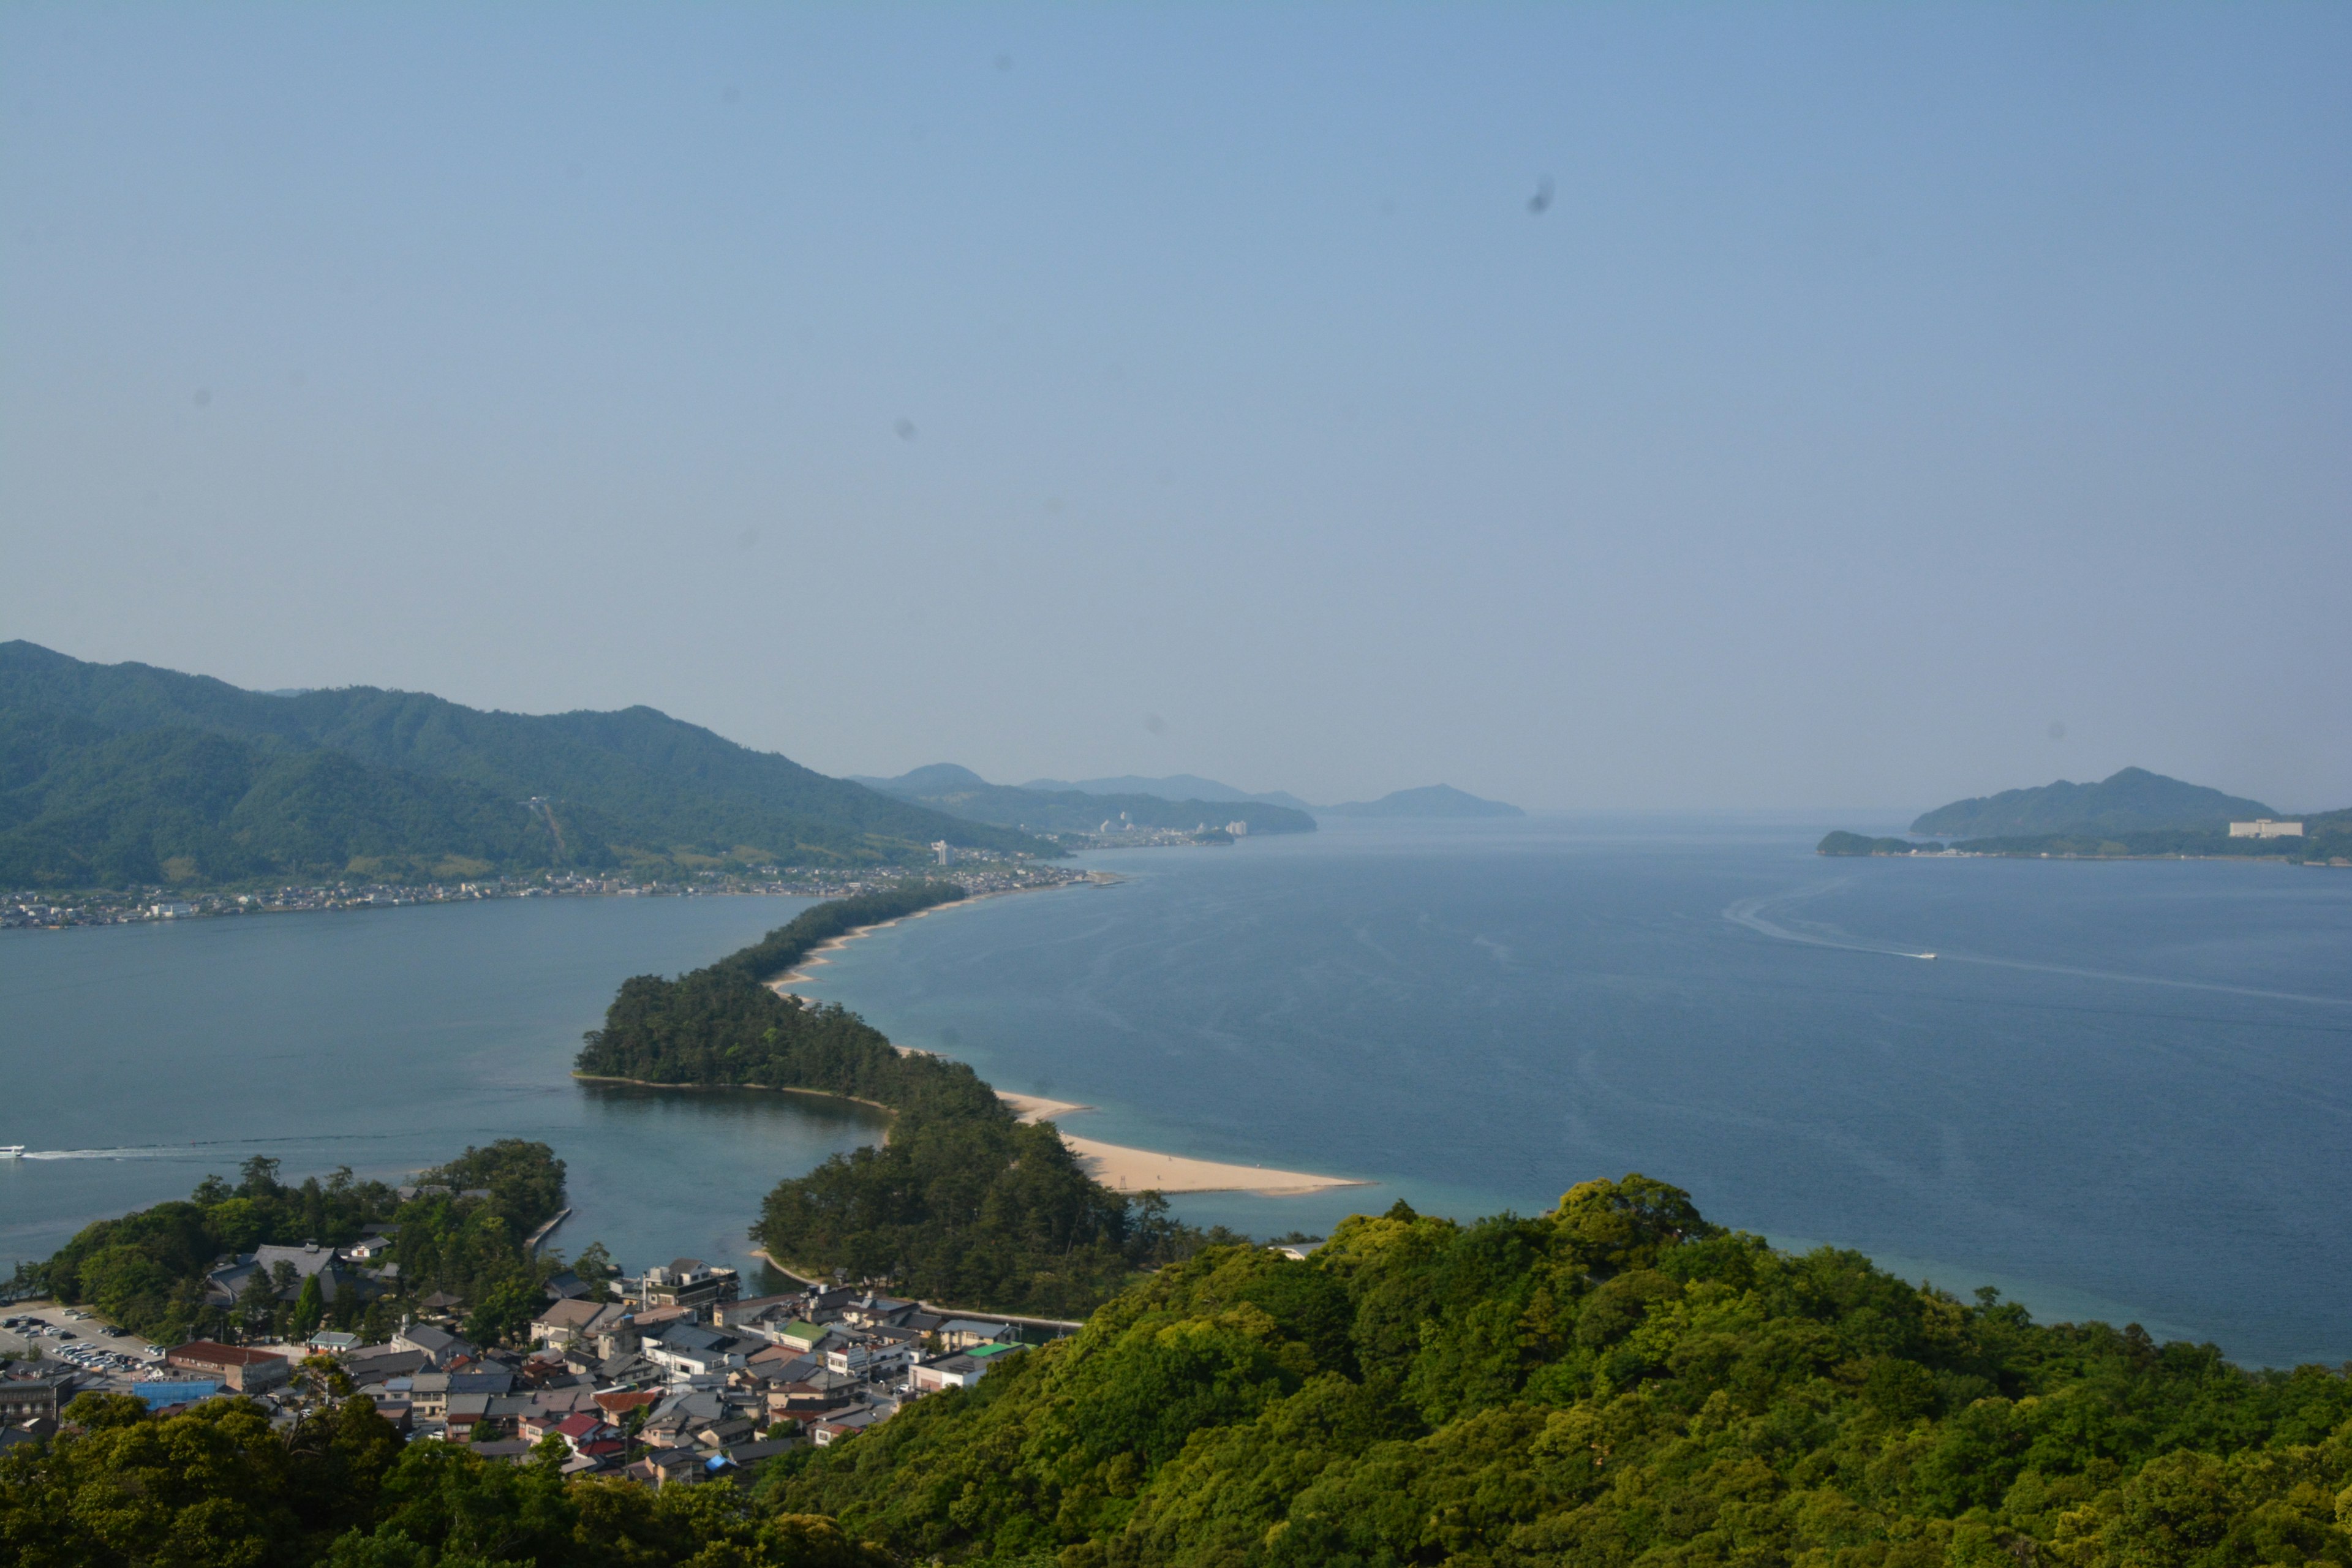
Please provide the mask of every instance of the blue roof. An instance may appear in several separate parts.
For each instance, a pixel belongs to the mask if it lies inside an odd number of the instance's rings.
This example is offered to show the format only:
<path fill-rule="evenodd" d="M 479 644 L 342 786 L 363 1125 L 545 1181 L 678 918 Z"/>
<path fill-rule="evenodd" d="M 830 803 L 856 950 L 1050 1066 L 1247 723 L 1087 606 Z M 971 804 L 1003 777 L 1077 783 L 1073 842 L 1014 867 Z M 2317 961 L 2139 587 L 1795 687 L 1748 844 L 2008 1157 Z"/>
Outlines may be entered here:
<path fill-rule="evenodd" d="M 223 1384 L 217 1380 L 184 1380 L 165 1382 L 160 1381 L 134 1383 L 131 1391 L 152 1410 L 169 1405 L 200 1401 L 217 1395 Z"/>

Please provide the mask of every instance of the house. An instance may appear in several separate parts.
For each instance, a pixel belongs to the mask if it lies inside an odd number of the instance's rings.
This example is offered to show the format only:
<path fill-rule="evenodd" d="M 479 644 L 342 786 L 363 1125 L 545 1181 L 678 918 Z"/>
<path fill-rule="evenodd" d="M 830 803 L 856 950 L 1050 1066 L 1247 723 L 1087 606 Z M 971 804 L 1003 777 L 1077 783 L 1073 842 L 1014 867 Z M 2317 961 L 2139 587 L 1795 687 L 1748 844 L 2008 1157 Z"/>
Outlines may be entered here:
<path fill-rule="evenodd" d="M 420 1351 L 396 1350 L 387 1344 L 375 1346 L 362 1346 L 339 1357 L 342 1368 L 355 1384 L 361 1385 L 409 1376 L 431 1367 L 431 1358 Z"/>
<path fill-rule="evenodd" d="M 320 1331 L 310 1335 L 305 1342 L 306 1348 L 316 1352 L 331 1355 L 342 1355 L 359 1348 L 362 1342 L 359 1336 L 345 1332 Z"/>
<path fill-rule="evenodd" d="M 1019 1331 L 1013 1325 L 1003 1322 L 959 1318 L 949 1320 L 940 1324 L 937 1331 L 942 1349 L 951 1352 L 963 1351 L 976 1344 L 993 1342 L 1011 1342 L 1019 1340 Z"/>
<path fill-rule="evenodd" d="M 736 1269 L 708 1265 L 698 1259 L 677 1258 L 668 1265 L 648 1268 L 639 1283 L 640 1299 L 645 1307 L 677 1306 L 694 1311 L 736 1300 L 740 1292 L 740 1280 Z"/>
<path fill-rule="evenodd" d="M 549 1303 L 528 1326 L 532 1343 L 565 1348 L 584 1338 L 593 1338 L 601 1327 L 617 1324 L 630 1315 L 619 1305 L 597 1303 L 580 1298 L 563 1298 Z"/>
<path fill-rule="evenodd" d="M 667 1327 L 657 1338 L 649 1336 L 641 1343 L 641 1353 L 648 1360 L 672 1373 L 688 1375 L 709 1375 L 744 1366 L 746 1346 L 733 1335 L 684 1322 Z"/>
<path fill-rule="evenodd" d="M 818 1447 L 828 1447 L 837 1441 L 856 1434 L 885 1418 L 887 1413 L 869 1406 L 811 1424 L 809 1430 L 813 1443 Z"/>
<path fill-rule="evenodd" d="M 768 1337 L 778 1344 L 801 1352 L 814 1352 L 830 1336 L 837 1331 L 829 1327 L 806 1321 L 794 1320 L 765 1331 Z"/>
<path fill-rule="evenodd" d="M 477 1354 L 476 1348 L 450 1331 L 425 1323 L 410 1323 L 403 1326 L 389 1342 L 394 1350 L 419 1352 L 425 1356 L 427 1363 L 436 1369 L 446 1367 L 451 1361 Z"/>
<path fill-rule="evenodd" d="M 408 1394 L 420 1416 L 440 1416 L 456 1408 L 455 1401 L 461 1397 L 509 1394 L 512 1384 L 512 1374 L 502 1368 L 455 1373 L 421 1373 L 409 1379 Z"/>
<path fill-rule="evenodd" d="M 1024 1347 L 991 1343 L 978 1346 L 917 1365 L 912 1370 L 909 1380 L 914 1388 L 927 1392 L 944 1388 L 971 1386 L 1003 1357 Z"/>
<path fill-rule="evenodd" d="M 666 1396 L 658 1391 L 608 1390 L 594 1394 L 593 1402 L 608 1421 L 617 1425 L 625 1421 L 630 1411 L 658 1405 Z"/>
<path fill-rule="evenodd" d="M 385 1226 L 379 1232 L 366 1236 L 342 1249 L 343 1258 L 356 1263 L 374 1264 L 385 1259 L 397 1245 L 398 1225 Z"/>
<path fill-rule="evenodd" d="M 551 1277 L 544 1282 L 543 1289 L 551 1300 L 581 1299 L 590 1295 L 590 1286 L 573 1271 L 564 1270 Z"/>
<path fill-rule="evenodd" d="M 164 1361 L 170 1366 L 215 1377 L 239 1394 L 259 1393 L 284 1384 L 290 1378 L 290 1365 L 285 1356 L 242 1347 L 235 1347 L 197 1340 L 168 1351 Z"/>
<path fill-rule="evenodd" d="M 757 1326 L 765 1319 L 786 1323 L 797 1316 L 801 1300 L 798 1294 L 766 1296 L 717 1303 L 713 1308 L 712 1322 L 715 1327 L 738 1331 Z"/>
<path fill-rule="evenodd" d="M 951 1387 L 967 1387 L 986 1374 L 988 1363 L 958 1352 L 914 1366 L 910 1374 L 910 1383 L 918 1391 L 931 1392 Z"/>
<path fill-rule="evenodd" d="M 871 1329 L 892 1325 L 917 1310 L 917 1302 L 866 1294 L 841 1308 L 842 1320 L 855 1327 Z"/>
<path fill-rule="evenodd" d="M 0 1378 L 0 1425 L 14 1428 L 37 1419 L 56 1420 L 75 1392 L 80 1381 L 77 1373 L 68 1372 Z"/>
<path fill-rule="evenodd" d="M 902 1343 L 866 1343 L 846 1345 L 826 1351 L 823 1357 L 828 1370 L 836 1373 L 858 1378 L 879 1378 L 909 1365 L 913 1358 L 909 1348 Z"/>
<path fill-rule="evenodd" d="M 656 1449 L 627 1468 L 625 1473 L 632 1479 L 656 1488 L 676 1484 L 694 1484 L 704 1479 L 702 1458 L 689 1448 Z"/>

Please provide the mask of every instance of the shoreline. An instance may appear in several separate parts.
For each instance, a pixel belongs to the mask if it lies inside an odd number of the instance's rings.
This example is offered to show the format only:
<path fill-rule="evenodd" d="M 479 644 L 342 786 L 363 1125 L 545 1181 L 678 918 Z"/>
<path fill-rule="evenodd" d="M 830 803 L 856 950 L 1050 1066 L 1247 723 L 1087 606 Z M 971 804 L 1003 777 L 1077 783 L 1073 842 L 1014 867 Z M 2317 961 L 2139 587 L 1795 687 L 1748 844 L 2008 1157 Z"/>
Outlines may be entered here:
<path fill-rule="evenodd" d="M 1061 1117 L 1095 1110 L 1093 1106 L 998 1090 L 998 1098 L 1016 1111 L 1017 1121 L 1030 1125 L 1051 1121 L 1087 1175 L 1109 1189 L 1124 1193 L 1157 1191 L 1166 1194 L 1245 1192 L 1265 1196 L 1298 1195 L 1344 1187 L 1376 1185 L 1369 1181 L 1212 1161 L 1121 1145 L 1073 1135 L 1061 1126 Z"/>
<path fill-rule="evenodd" d="M 905 920 L 923 919 L 938 912 L 969 907 L 988 900 L 1030 893 L 1052 892 L 1073 887 L 1099 887 L 1114 885 L 1122 879 L 1105 873 L 1087 873 L 1085 879 L 1038 887 L 1021 887 L 987 889 L 948 903 L 937 904 L 887 921 L 854 927 L 813 947 L 788 971 L 761 984 L 780 995 L 808 1001 L 788 988 L 793 983 L 812 984 L 818 978 L 805 972 L 831 963 L 827 955 L 865 936 L 894 927 Z M 903 1052 L 918 1048 L 898 1047 Z"/>
<path fill-rule="evenodd" d="M 1022 1122 L 1055 1121 L 1066 1145 L 1089 1177 L 1113 1192 L 1133 1194 L 1153 1190 L 1168 1194 L 1238 1192 L 1267 1196 L 1302 1195 L 1347 1187 L 1377 1185 L 1372 1181 L 1195 1158 L 1076 1136 L 1058 1125 L 1060 1118 L 1093 1110 L 1095 1107 L 997 1089 L 997 1097 L 1013 1109 Z M 831 962 L 827 955 L 861 938 L 939 911 L 968 907 L 984 900 L 1052 889 L 1007 889 L 989 891 L 889 920 L 850 929 L 812 948 L 789 972 L 761 984 L 780 996 L 804 1003 L 814 1001 L 790 987 L 815 980 L 808 972 Z M 847 1100 L 894 1114 L 876 1102 L 814 1090 L 786 1089 L 790 1092 Z M 1087 881 L 1056 884 L 1060 887 L 1114 885 L 1090 877 Z M 692 1086 L 643 1084 L 646 1087 L 768 1088 L 761 1085 Z M 905 1054 L 930 1054 L 919 1047 L 892 1044 Z"/>

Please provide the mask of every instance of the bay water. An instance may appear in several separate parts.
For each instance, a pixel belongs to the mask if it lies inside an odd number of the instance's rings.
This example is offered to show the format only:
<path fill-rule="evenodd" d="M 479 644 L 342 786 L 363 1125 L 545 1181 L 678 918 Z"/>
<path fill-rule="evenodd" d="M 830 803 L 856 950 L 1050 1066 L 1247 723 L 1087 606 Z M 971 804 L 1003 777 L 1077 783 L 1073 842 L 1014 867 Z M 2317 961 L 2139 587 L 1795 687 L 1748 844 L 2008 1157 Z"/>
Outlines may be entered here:
<path fill-rule="evenodd" d="M 901 1042 L 965 1058 L 999 1087 L 1088 1104 L 1070 1131 L 1184 1154 L 1349 1176 L 1368 1184 L 1304 1197 L 1192 1194 L 1179 1212 L 1259 1234 L 1322 1233 L 1343 1214 L 1398 1202 L 1459 1217 L 1549 1207 L 1574 1182 L 1637 1170 L 1687 1188 L 1709 1217 L 1792 1245 L 1836 1243 L 1961 1293 L 1988 1283 L 2047 1317 L 2131 1321 L 2267 1365 L 2352 1356 L 2352 872 L 2225 862 L 1823 859 L 1810 853 L 1819 822 L 1537 819 L 1454 824 L 1332 823 L 1314 836 L 1088 856 L 1118 883 L 975 901 L 873 933 L 835 952 L 801 989 L 859 1010 Z M 862 1109 L 761 1093 L 616 1091 L 569 1079 L 570 1058 L 623 976 L 703 963 L 789 918 L 798 900 L 692 899 L 527 900 L 0 936 L 0 1142 L 26 1142 L 37 1155 L 0 1170 L 0 1256 L 43 1256 L 87 1220 L 177 1194 L 257 1151 L 296 1176 L 340 1165 L 394 1177 L 498 1135 L 545 1138 L 567 1162 L 576 1209 L 557 1243 L 603 1239 L 631 1268 L 684 1254 L 745 1265 L 744 1229 L 772 1183 L 877 1135 Z"/>

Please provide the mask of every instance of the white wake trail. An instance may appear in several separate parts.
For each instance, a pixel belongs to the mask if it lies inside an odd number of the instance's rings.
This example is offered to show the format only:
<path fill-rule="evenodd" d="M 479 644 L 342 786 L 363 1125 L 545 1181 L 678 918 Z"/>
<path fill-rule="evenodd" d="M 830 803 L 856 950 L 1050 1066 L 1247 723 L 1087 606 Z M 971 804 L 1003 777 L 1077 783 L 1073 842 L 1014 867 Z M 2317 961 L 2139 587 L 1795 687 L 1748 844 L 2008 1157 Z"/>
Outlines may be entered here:
<path fill-rule="evenodd" d="M 1721 912 L 1725 920 L 1774 939 L 1807 945 L 1889 957 L 1928 959 L 2127 984 L 2214 993 L 2261 999 L 2333 1007 L 2352 1007 L 2352 998 L 2291 993 L 2212 982 L 2092 969 L 1949 951 L 1922 952 L 1880 944 L 1870 944 L 1794 930 L 1764 917 L 1763 910 L 1820 896 L 1834 889 L 1834 885 L 1792 893 L 1737 900 Z"/>

